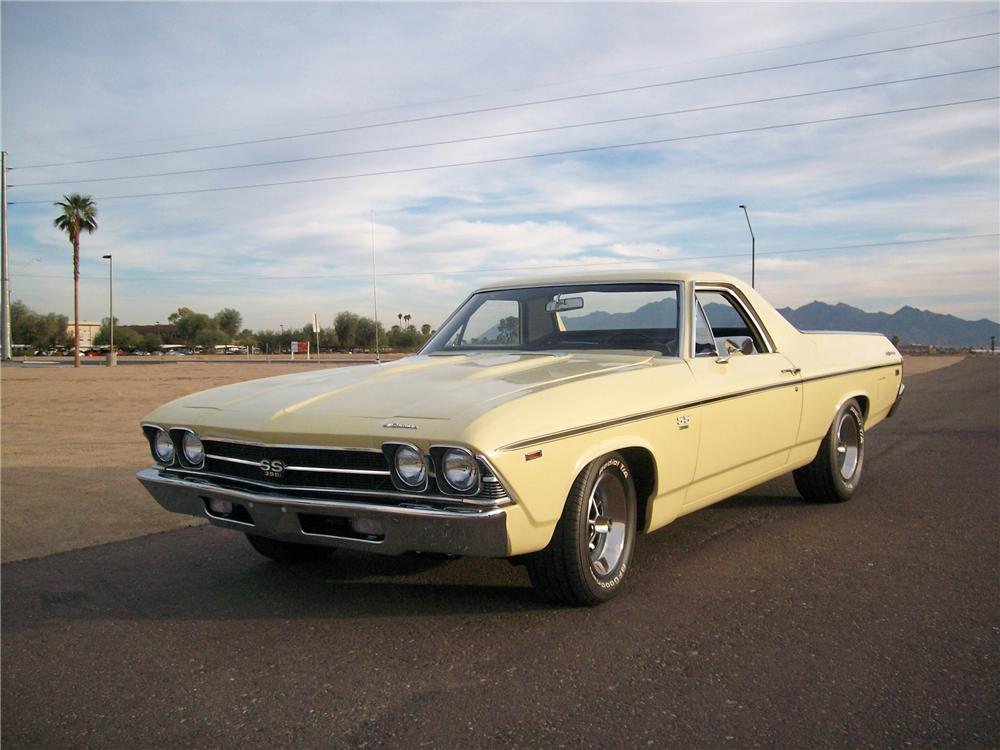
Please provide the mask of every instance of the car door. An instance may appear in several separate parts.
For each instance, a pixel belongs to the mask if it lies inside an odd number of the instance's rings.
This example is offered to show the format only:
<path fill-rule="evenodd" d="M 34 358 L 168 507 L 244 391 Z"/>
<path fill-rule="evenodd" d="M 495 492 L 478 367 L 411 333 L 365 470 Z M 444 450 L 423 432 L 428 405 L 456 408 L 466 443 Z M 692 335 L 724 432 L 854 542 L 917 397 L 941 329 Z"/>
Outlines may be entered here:
<path fill-rule="evenodd" d="M 797 434 L 801 416 L 802 396 L 798 370 L 784 355 L 776 351 L 771 340 L 749 305 L 734 289 L 723 286 L 696 285 L 693 303 L 691 347 L 687 360 L 696 381 L 700 398 L 694 417 L 700 421 L 700 443 L 693 482 L 685 500 L 685 505 L 711 502 L 729 491 L 786 464 Z"/>

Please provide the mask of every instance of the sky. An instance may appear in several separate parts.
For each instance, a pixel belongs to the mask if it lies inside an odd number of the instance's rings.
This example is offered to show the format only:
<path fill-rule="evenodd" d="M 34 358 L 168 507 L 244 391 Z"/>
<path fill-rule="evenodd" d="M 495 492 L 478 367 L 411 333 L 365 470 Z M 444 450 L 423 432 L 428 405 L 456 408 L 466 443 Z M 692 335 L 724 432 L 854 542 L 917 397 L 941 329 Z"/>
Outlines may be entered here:
<path fill-rule="evenodd" d="M 378 266 L 378 318 L 388 327 L 403 313 L 435 328 L 476 286 L 502 278 L 639 269 L 720 271 L 751 279 L 751 243 L 744 203 L 756 238 L 756 287 L 777 308 L 818 300 L 891 313 L 905 304 L 971 319 L 1000 320 L 998 30 L 997 3 L 595 3 L 583 4 L 3 2 L 2 7 L 2 147 L 8 154 L 11 295 L 39 311 L 72 314 L 72 246 L 52 224 L 56 201 L 71 191 L 94 196 L 99 230 L 81 241 L 81 319 L 107 316 L 109 268 L 100 256 L 113 253 L 115 313 L 122 323 L 157 323 L 182 305 L 208 314 L 234 306 L 251 329 L 305 326 L 315 312 L 326 326 L 341 309 L 373 316 L 372 246 Z"/>

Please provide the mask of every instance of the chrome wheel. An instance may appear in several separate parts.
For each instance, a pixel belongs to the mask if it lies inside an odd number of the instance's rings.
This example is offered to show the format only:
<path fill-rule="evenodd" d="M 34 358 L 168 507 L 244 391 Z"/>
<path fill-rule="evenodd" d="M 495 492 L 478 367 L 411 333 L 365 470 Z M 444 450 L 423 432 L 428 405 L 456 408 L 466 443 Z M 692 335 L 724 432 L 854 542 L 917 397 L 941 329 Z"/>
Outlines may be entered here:
<path fill-rule="evenodd" d="M 845 480 L 850 480 L 854 475 L 858 465 L 861 441 L 859 426 L 849 409 L 842 414 L 837 431 L 836 445 L 837 463 L 841 477 Z"/>
<path fill-rule="evenodd" d="M 605 473 L 599 478 L 589 497 L 588 504 L 587 527 L 590 565 L 598 576 L 607 576 L 617 568 L 625 548 L 628 513 L 628 504 L 626 490 L 618 476 L 611 473 Z"/>

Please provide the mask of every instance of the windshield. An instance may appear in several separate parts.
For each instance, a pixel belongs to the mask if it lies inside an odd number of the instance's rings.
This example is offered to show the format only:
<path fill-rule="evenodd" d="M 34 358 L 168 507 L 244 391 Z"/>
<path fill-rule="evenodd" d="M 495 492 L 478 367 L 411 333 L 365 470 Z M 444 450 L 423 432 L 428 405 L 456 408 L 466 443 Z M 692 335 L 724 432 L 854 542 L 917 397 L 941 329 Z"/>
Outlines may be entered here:
<path fill-rule="evenodd" d="M 492 350 L 523 351 L 602 349 L 654 351 L 663 355 L 676 356 L 678 351 L 678 285 L 674 283 L 595 283 L 545 286 L 480 292 L 471 296 L 421 351 L 425 354 Z"/>

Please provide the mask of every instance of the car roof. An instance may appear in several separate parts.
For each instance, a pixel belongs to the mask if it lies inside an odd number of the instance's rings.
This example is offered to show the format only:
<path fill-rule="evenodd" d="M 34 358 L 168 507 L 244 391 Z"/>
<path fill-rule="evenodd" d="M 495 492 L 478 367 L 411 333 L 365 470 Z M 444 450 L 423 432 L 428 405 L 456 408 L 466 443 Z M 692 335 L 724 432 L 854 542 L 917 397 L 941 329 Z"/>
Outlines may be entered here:
<path fill-rule="evenodd" d="M 742 281 L 733 276 L 716 272 L 700 271 L 677 272 L 673 271 L 620 271 L 607 273 L 567 274 L 514 278 L 491 283 L 478 287 L 476 291 L 481 291 L 525 287 L 608 282 L 610 283 L 645 282 L 671 282 L 682 283 L 695 281 L 706 283 L 718 283 L 742 285 Z"/>

